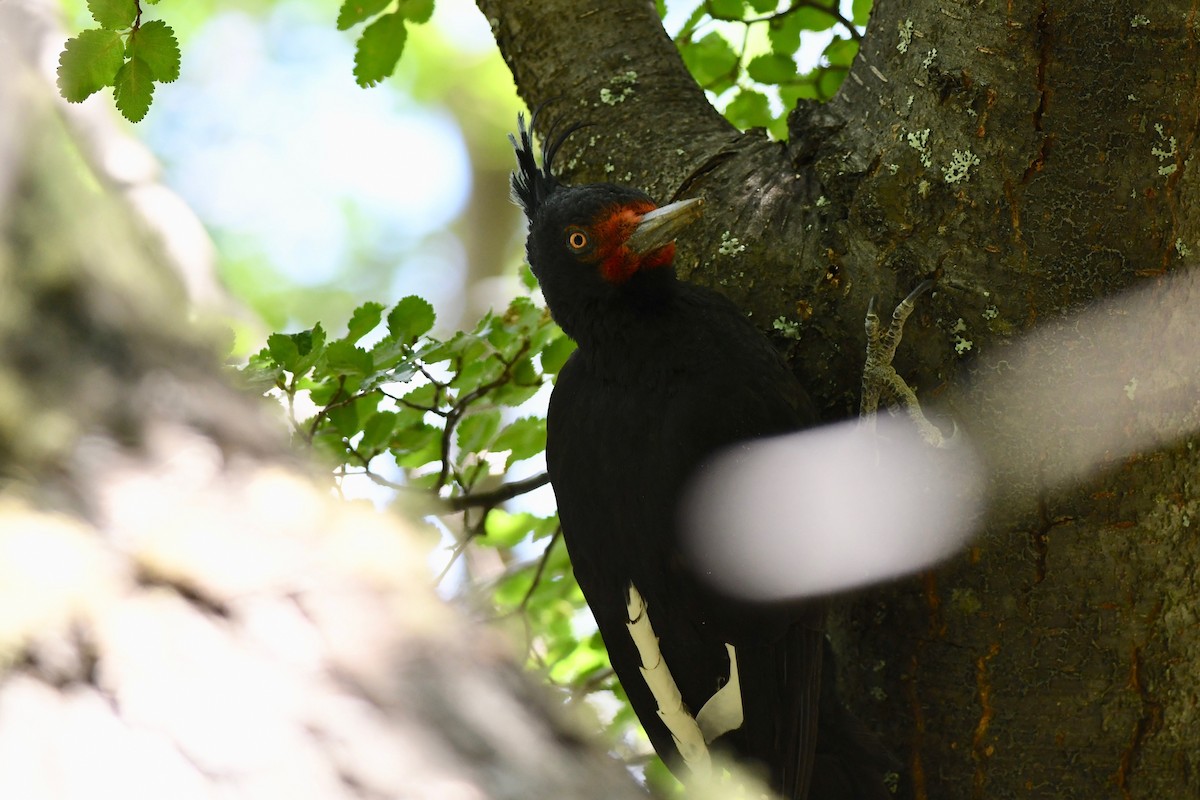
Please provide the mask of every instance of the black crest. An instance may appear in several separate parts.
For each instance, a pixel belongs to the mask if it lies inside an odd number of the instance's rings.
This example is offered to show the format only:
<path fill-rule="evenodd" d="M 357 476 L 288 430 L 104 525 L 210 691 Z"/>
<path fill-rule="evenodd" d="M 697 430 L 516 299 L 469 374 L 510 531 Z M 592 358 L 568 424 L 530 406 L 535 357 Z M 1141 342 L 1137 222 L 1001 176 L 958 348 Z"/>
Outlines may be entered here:
<path fill-rule="evenodd" d="M 556 134 L 555 125 L 542 137 L 541 167 L 538 166 L 534 150 L 533 138 L 541 108 L 533 112 L 527 129 L 523 114 L 518 114 L 518 132 L 516 136 L 510 133 L 509 138 L 515 149 L 518 166 L 511 178 L 512 198 L 522 207 L 527 217 L 531 220 L 547 197 L 560 185 L 552 170 L 555 157 L 563 144 L 570 135 L 580 128 L 582 124 L 572 125 L 560 134 Z"/>

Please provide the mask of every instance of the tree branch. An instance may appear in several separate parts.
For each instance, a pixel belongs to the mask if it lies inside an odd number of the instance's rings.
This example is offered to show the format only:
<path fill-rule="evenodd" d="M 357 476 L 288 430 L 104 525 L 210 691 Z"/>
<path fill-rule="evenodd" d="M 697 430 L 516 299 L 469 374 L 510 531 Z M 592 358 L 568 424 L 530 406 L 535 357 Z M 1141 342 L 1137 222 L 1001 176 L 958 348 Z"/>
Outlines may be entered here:
<path fill-rule="evenodd" d="M 491 491 L 464 495 L 450 498 L 446 501 L 450 509 L 454 511 L 460 511 L 477 507 L 489 508 L 546 485 L 549 481 L 549 475 L 544 472 L 532 477 L 517 481 L 506 483 Z"/>

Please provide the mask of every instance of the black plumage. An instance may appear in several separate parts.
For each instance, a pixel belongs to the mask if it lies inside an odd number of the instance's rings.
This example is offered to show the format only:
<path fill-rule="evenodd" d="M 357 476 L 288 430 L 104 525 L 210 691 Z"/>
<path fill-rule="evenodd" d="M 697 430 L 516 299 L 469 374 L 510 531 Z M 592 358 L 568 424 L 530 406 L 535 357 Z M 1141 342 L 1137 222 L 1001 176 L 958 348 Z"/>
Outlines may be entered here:
<path fill-rule="evenodd" d="M 679 540 L 678 505 L 690 477 L 719 451 L 756 438 L 794 430 L 813 422 L 808 397 L 776 350 L 728 299 L 716 292 L 675 278 L 673 235 L 696 214 L 696 205 L 674 204 L 660 211 L 644 192 L 609 184 L 565 186 L 552 175 L 553 157 L 570 131 L 547 140 L 538 166 L 530 132 L 520 119 L 513 193 L 530 221 L 526 255 L 557 323 L 580 345 L 559 374 L 548 411 L 548 466 L 575 575 L 594 614 L 616 672 L 655 749 L 681 778 L 688 779 L 678 746 L 641 671 L 643 663 L 630 632 L 630 585 L 642 595 L 665 661 L 690 714 L 695 716 L 730 677 L 729 644 L 735 650 L 741 688 L 742 724 L 712 743 L 761 768 L 776 791 L 788 798 L 807 798 L 816 742 L 823 648 L 822 613 L 818 606 L 764 607 L 717 595 L 692 568 Z"/>

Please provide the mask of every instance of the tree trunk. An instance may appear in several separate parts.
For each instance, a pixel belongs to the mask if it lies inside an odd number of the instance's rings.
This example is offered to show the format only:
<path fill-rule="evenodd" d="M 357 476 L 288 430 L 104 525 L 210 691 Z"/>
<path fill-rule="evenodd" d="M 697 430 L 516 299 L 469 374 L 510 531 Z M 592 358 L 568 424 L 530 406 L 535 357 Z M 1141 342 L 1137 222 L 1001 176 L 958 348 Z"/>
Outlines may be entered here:
<path fill-rule="evenodd" d="M 1200 511 L 1200 457 L 1190 441 L 1110 463 L 1101 475 L 1065 489 L 1045 491 L 1037 471 L 1060 457 L 1060 446 L 1092 435 L 1092 421 L 1076 407 L 1040 409 L 1057 417 L 1058 439 L 1006 441 L 994 432 L 1004 415 L 992 396 L 1009 382 L 1055 383 L 1072 377 L 1009 364 L 1022 333 L 1130 287 L 1156 286 L 1200 250 L 1200 185 L 1191 156 L 1200 123 L 1200 22 L 1193 4 L 1164 2 L 1109 5 L 1023 0 L 997 4 L 878 1 L 862 49 L 840 94 L 827 105 L 806 105 L 792 112 L 789 143 L 770 142 L 759 130 L 739 134 L 718 117 L 686 73 L 647 1 L 623 0 L 580 12 L 576 3 L 480 1 L 525 100 L 551 120 L 588 122 L 561 157 L 573 180 L 610 180 L 644 187 L 660 200 L 704 195 L 706 216 L 678 252 L 682 273 L 724 290 L 766 328 L 780 316 L 801 326 L 798 341 L 787 342 L 797 370 L 829 420 L 854 412 L 858 395 L 863 313 L 870 297 L 898 298 L 925 276 L 937 275 L 937 287 L 910 322 L 897 364 L 925 399 L 944 397 L 960 426 L 1023 469 L 998 469 L 990 478 L 996 504 L 971 551 L 924 577 L 838 603 L 831 626 L 848 701 L 908 763 L 899 794 L 911 798 L 1102 797 L 1200 797 L 1200 630 L 1196 608 L 1200 543 L 1190 527 Z M 1066 324 L 1062 347 L 1083 349 L 1088 335 Z M 1139 413 L 1130 388 L 1130 416 Z"/>

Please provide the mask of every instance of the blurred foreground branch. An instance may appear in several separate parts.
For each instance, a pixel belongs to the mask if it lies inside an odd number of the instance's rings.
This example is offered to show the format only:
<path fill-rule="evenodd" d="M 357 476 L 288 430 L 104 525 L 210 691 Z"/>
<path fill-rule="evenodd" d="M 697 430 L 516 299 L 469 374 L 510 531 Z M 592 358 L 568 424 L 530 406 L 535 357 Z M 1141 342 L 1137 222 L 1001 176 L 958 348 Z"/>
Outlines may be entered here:
<path fill-rule="evenodd" d="M 186 294 L 176 276 L 145 249 L 126 206 L 87 186 L 47 84 L 15 49 L 0 46 L 0 687 L 0 797 L 54 797 L 469 798 L 615 798 L 641 796 L 631 777 L 577 730 L 559 705 L 522 673 L 504 641 L 473 628 L 435 598 L 424 565 L 425 552 L 402 522 L 335 501 L 295 462 L 281 425 L 260 401 L 229 388 L 210 343 L 186 325 Z M 0 9 L 0 38 L 13 33 L 21 5 Z"/>

